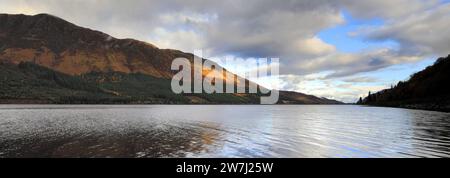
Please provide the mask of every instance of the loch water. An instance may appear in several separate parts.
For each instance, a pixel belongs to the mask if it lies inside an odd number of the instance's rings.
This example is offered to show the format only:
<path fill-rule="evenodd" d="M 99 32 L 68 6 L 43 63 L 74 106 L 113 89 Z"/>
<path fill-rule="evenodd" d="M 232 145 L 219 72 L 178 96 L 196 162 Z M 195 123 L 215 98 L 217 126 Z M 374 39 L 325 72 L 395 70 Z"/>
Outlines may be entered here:
<path fill-rule="evenodd" d="M 164 157 L 252 157 L 287 158 L 320 157 L 344 158 L 349 157 L 450 157 L 450 113 L 392 108 L 345 105 L 180 105 L 0 105 L 0 157 Z"/>

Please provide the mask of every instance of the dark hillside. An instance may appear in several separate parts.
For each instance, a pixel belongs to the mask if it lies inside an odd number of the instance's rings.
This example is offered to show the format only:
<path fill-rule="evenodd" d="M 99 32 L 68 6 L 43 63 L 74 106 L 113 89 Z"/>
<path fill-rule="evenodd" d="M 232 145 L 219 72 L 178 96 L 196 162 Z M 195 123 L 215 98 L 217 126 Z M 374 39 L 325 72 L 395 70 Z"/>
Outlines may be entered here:
<path fill-rule="evenodd" d="M 386 106 L 433 110 L 444 111 L 450 111 L 450 55 L 444 58 L 439 58 L 434 65 L 428 67 L 424 70 L 417 73 L 413 74 L 409 80 L 404 82 L 399 82 L 395 87 L 381 91 L 377 93 L 371 94 L 363 100 L 360 104 Z"/>

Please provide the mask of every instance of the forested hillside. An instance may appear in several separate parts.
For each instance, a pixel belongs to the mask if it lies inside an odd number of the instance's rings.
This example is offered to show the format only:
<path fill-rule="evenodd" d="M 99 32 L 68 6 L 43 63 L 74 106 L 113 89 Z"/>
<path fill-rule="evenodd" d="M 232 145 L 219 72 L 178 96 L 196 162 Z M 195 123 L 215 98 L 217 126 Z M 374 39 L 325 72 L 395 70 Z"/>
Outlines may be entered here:
<path fill-rule="evenodd" d="M 377 93 L 371 94 L 367 97 L 359 102 L 359 104 L 386 106 L 401 107 L 419 109 L 446 111 L 450 111 L 450 55 L 447 57 L 438 59 L 434 65 L 428 67 L 424 70 L 414 74 L 411 77 L 408 81 L 402 81 L 392 88 L 381 91 Z"/>
<path fill-rule="evenodd" d="M 240 104 L 259 103 L 259 96 L 237 96 L 233 94 L 189 94 L 181 95 L 173 93 L 170 88 L 170 80 L 158 78 L 143 74 L 138 73 L 128 74 L 117 72 L 93 72 L 76 76 L 67 75 L 32 63 L 23 62 L 18 65 L 10 64 L 0 64 L 0 103 L 34 103 L 101 104 L 152 104 L 156 103 L 161 104 L 206 103 L 219 103 Z"/>

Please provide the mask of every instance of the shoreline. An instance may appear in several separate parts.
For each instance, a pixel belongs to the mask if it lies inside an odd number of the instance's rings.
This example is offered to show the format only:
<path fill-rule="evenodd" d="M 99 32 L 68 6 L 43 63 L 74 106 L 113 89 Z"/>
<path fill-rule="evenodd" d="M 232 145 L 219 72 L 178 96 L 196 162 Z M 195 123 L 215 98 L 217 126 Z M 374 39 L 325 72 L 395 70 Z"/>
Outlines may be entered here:
<path fill-rule="evenodd" d="M 358 105 L 361 106 L 378 107 L 396 108 L 405 109 L 415 110 L 432 111 L 448 113 L 450 113 L 450 106 L 443 107 L 433 108 L 430 107 L 430 103 L 428 106 L 421 106 L 425 104 L 411 104 L 409 105 L 402 105 L 396 106 L 378 105 Z"/>
<path fill-rule="evenodd" d="M 14 100 L 9 99 L 5 100 L 0 100 L 0 105 L 113 105 L 111 106 L 118 105 L 169 105 L 180 106 L 184 105 L 188 106 L 215 105 L 225 105 L 248 106 L 254 106 L 259 105 L 264 106 L 269 104 L 244 103 L 150 103 L 140 102 L 132 103 L 134 102 L 126 103 L 84 103 L 80 102 L 66 103 L 59 103 L 50 101 L 42 100 Z M 359 106 L 378 107 L 395 108 L 417 110 L 432 111 L 450 113 L 450 106 L 439 106 L 435 104 L 419 104 L 397 105 L 398 106 L 390 105 L 362 105 L 347 103 L 343 103 L 339 104 L 335 103 L 331 104 L 313 103 L 309 104 L 305 103 L 294 104 L 290 103 L 282 104 L 273 104 L 276 105 L 290 106 L 301 105 L 326 105 L 330 106 L 335 105 L 340 106 L 355 105 Z"/>

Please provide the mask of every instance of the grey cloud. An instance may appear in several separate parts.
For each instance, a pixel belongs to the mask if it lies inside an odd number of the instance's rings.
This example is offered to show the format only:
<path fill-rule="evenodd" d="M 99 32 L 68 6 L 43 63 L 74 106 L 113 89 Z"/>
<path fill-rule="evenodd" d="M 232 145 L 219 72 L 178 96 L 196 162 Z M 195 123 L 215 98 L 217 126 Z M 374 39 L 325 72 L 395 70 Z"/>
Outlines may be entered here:
<path fill-rule="evenodd" d="M 340 0 L 341 4 L 344 9 L 348 11 L 356 18 L 366 18 L 370 19 L 377 18 L 382 18 L 390 20 L 393 19 L 400 19 L 404 17 L 412 14 L 419 13 L 435 6 L 441 1 L 437 0 Z"/>
<path fill-rule="evenodd" d="M 387 25 L 372 31 L 366 34 L 368 39 L 371 40 L 381 41 L 386 40 L 394 40 L 399 43 L 401 52 L 411 54 L 420 54 L 437 55 L 441 56 L 446 55 L 450 52 L 450 33 L 448 33 L 448 28 L 450 25 L 450 4 L 446 4 L 427 11 L 423 13 L 413 14 L 402 20 L 393 22 Z"/>
<path fill-rule="evenodd" d="M 378 80 L 378 79 L 370 77 L 353 77 L 348 79 L 342 80 L 349 83 L 370 83 L 377 82 Z"/>
<path fill-rule="evenodd" d="M 398 52 L 400 51 L 389 49 L 380 49 L 376 50 L 358 53 L 350 54 L 340 53 L 336 53 L 329 55 L 317 58 L 299 62 L 296 66 L 292 66 L 293 68 L 297 68 L 307 74 L 310 73 L 315 73 L 315 71 L 332 71 L 331 73 L 324 77 L 324 79 L 342 77 L 344 77 L 360 73 L 373 71 L 393 65 L 408 62 L 414 62 L 424 58 L 426 56 L 409 55 Z"/>

